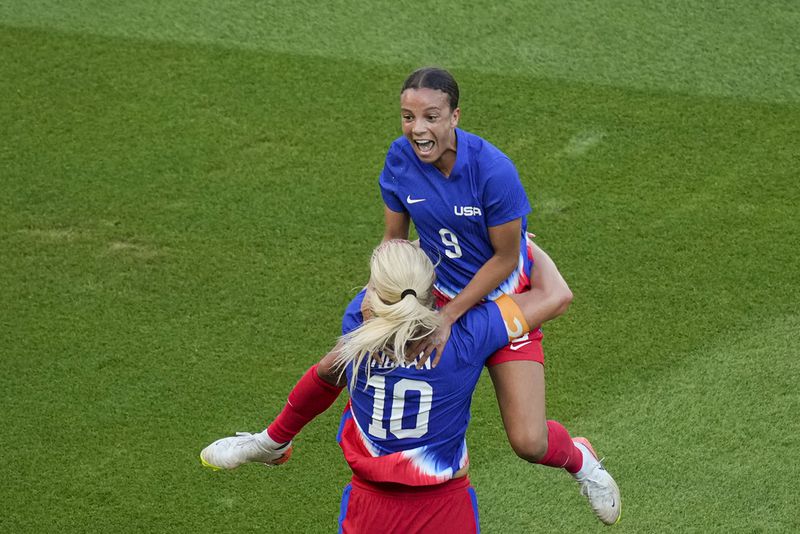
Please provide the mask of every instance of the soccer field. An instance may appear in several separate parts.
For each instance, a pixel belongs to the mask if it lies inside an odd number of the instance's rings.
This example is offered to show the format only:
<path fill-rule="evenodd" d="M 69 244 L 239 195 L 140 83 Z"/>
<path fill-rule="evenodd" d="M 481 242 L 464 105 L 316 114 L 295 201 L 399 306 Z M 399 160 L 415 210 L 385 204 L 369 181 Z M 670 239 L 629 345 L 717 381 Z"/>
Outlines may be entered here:
<path fill-rule="evenodd" d="M 345 396 L 297 437 L 292 461 L 274 470 L 251 465 L 223 473 L 201 469 L 198 452 L 212 440 L 242 430 L 260 430 L 278 413 L 294 383 L 335 341 L 344 307 L 367 278 L 369 253 L 383 233 L 383 208 L 377 181 L 389 143 L 400 134 L 398 99 L 403 78 L 415 67 L 433 63 L 451 70 L 461 85 L 462 127 L 487 139 L 514 159 L 533 208 L 528 225 L 559 266 L 576 297 L 568 313 L 545 328 L 549 415 L 590 438 L 623 491 L 623 517 L 614 532 L 800 532 L 800 267 L 800 6 L 795 2 L 625 2 L 334 2 L 135 0 L 117 5 L 87 0 L 0 2 L 0 362 L 2 478 L 0 532 L 334 532 L 348 469 L 334 437 Z M 483 533 L 603 531 L 570 476 L 519 460 L 508 446 L 489 379 L 484 375 L 475 394 L 468 441 Z"/>

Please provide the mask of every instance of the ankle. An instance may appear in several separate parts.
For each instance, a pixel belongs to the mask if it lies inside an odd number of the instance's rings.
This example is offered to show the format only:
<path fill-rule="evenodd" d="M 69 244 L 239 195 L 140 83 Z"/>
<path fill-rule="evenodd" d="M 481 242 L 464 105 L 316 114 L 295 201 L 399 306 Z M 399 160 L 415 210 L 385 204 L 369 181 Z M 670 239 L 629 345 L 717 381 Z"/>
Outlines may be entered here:
<path fill-rule="evenodd" d="M 258 445 L 266 451 L 271 450 L 279 449 L 285 446 L 289 443 L 288 441 L 284 443 L 279 443 L 272 438 L 269 434 L 267 429 L 263 430 L 263 431 L 256 434 L 256 441 Z"/>
<path fill-rule="evenodd" d="M 572 474 L 576 479 L 581 480 L 585 479 L 592 471 L 597 463 L 597 461 L 587 447 L 581 443 L 577 442 L 576 441 L 575 446 L 580 452 L 582 456 L 581 468 L 576 472 Z"/>

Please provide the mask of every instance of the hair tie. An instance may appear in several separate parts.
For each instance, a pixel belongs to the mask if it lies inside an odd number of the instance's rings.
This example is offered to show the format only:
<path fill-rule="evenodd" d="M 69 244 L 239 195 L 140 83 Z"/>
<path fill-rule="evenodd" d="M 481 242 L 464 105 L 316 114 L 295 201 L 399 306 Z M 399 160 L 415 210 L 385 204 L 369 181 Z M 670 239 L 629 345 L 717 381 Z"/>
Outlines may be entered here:
<path fill-rule="evenodd" d="M 416 299 L 417 295 L 414 289 L 405 289 L 401 294 L 401 300 L 405 298 L 409 294 L 414 296 Z"/>

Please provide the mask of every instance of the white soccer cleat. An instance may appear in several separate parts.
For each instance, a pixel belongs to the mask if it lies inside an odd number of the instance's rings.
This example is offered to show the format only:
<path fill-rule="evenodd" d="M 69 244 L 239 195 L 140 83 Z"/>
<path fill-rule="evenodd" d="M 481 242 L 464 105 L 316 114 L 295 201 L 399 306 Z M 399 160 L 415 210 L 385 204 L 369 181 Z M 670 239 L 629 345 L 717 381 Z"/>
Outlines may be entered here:
<path fill-rule="evenodd" d="M 255 462 L 271 465 L 280 465 L 289 460 L 292 450 L 292 441 L 282 445 L 274 442 L 265 431 L 257 433 L 239 432 L 234 436 L 219 439 L 202 450 L 200 456 L 202 465 L 216 470 L 223 469 L 229 470 L 234 469 L 246 463 Z"/>
<path fill-rule="evenodd" d="M 580 485 L 582 494 L 587 497 L 588 501 L 596 516 L 606 525 L 612 525 L 618 522 L 621 516 L 621 500 L 620 491 L 615 481 L 602 465 L 588 440 L 578 437 L 572 440 L 584 455 L 583 465 L 580 471 L 574 475 Z"/>

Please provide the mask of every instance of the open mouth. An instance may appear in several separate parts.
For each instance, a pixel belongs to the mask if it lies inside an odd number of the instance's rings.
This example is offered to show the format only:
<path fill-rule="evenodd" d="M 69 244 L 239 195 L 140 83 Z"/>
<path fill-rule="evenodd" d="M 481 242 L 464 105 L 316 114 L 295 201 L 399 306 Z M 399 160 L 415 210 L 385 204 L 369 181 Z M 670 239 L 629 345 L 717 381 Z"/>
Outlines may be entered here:
<path fill-rule="evenodd" d="M 432 140 L 418 140 L 414 142 L 418 149 L 421 154 L 428 154 L 433 151 L 434 143 Z"/>

